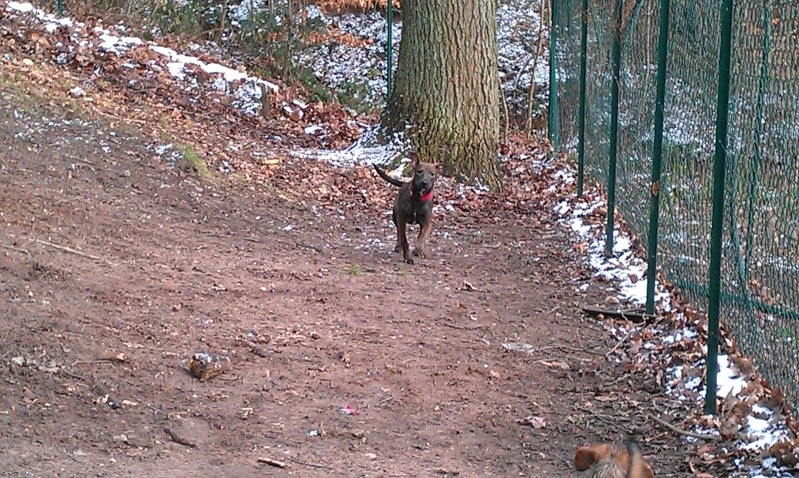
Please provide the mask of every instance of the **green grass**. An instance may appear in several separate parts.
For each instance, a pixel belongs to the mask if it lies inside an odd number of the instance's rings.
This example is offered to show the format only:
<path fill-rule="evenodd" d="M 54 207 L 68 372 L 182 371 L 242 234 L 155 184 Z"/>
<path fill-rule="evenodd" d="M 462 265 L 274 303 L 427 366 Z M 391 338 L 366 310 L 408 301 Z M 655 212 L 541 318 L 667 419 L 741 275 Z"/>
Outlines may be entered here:
<path fill-rule="evenodd" d="M 348 275 L 355 276 L 359 276 L 361 272 L 359 266 L 355 265 L 346 268 L 345 271 Z"/>
<path fill-rule="evenodd" d="M 184 157 L 192 169 L 203 179 L 211 179 L 211 172 L 207 164 L 197 153 L 192 146 L 184 146 L 183 153 Z"/>

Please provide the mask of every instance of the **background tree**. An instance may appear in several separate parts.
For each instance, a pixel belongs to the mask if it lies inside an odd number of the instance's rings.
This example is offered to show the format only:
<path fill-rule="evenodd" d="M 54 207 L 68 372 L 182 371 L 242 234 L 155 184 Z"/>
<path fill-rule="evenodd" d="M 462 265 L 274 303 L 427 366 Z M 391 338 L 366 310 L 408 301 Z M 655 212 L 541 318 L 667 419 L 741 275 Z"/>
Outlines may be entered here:
<path fill-rule="evenodd" d="M 382 117 L 382 125 L 389 133 L 410 130 L 422 161 L 436 160 L 444 163 L 448 170 L 469 180 L 478 180 L 495 190 L 502 188 L 497 153 L 499 137 L 499 84 L 496 30 L 497 0 L 403 0 L 403 26 L 393 90 Z"/>

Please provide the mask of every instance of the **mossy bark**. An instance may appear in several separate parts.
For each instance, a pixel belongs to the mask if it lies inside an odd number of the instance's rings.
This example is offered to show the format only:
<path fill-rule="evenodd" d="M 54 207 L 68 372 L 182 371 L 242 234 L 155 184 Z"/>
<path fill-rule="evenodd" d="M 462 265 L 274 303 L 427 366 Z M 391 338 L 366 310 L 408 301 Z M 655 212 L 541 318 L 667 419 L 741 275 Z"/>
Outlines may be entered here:
<path fill-rule="evenodd" d="M 497 152 L 499 138 L 500 98 L 496 30 L 496 0 L 404 0 L 403 5 L 403 27 L 393 91 L 382 116 L 382 126 L 389 133 L 409 130 L 422 160 L 442 162 L 448 171 L 469 181 L 478 181 L 494 190 L 501 189 L 501 178 Z"/>

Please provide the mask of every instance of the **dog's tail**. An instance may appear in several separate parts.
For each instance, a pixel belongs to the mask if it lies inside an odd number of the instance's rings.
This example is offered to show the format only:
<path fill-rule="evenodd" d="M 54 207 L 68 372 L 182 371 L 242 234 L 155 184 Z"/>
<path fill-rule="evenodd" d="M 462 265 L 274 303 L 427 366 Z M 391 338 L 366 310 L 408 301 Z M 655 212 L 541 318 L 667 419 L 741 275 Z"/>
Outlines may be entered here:
<path fill-rule="evenodd" d="M 641 448 L 633 437 L 629 436 L 626 441 L 626 448 L 629 456 L 627 478 L 648 478 L 652 476 L 652 473 L 644 460 Z"/>
<path fill-rule="evenodd" d="M 376 164 L 373 164 L 374 167 L 378 174 L 385 180 L 391 184 L 401 188 L 405 183 L 397 179 L 390 176 L 386 173 Z"/>

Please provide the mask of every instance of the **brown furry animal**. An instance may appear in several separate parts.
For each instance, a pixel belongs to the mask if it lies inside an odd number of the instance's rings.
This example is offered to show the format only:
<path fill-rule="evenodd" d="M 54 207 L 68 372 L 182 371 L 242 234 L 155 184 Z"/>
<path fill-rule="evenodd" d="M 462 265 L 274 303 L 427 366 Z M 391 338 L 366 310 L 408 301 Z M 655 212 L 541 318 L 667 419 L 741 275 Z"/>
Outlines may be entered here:
<path fill-rule="evenodd" d="M 654 478 L 653 470 L 643 457 L 640 447 L 634 439 L 628 438 L 625 449 L 607 444 L 584 446 L 577 449 L 574 460 L 576 469 L 583 472 L 595 464 L 590 478 Z"/>

